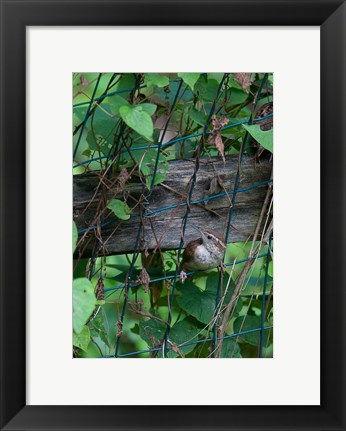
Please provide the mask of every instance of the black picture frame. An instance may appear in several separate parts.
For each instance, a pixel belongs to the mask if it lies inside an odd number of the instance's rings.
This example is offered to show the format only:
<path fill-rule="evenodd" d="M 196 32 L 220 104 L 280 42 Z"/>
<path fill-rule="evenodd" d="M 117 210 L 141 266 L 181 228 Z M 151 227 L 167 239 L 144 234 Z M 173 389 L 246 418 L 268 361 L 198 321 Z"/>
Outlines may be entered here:
<path fill-rule="evenodd" d="M 1 0 L 1 254 L 0 268 L 1 288 L 1 430 L 8 430 L 70 430 L 75 429 L 100 430 L 104 429 L 131 430 L 139 429 L 264 430 L 282 429 L 289 430 L 345 430 L 345 317 L 346 313 L 345 300 L 345 103 L 346 52 L 345 35 L 345 1 L 246 0 L 198 1 L 102 1 L 65 1 Z M 26 26 L 47 26 L 124 25 L 273 25 L 278 26 L 289 25 L 320 26 L 321 34 L 321 309 L 321 340 L 321 406 L 37 406 L 26 406 L 26 265 L 26 142 Z M 307 336 L 302 325 L 302 335 Z M 297 193 L 309 193 L 303 189 Z M 302 250 L 302 255 L 309 250 Z"/>

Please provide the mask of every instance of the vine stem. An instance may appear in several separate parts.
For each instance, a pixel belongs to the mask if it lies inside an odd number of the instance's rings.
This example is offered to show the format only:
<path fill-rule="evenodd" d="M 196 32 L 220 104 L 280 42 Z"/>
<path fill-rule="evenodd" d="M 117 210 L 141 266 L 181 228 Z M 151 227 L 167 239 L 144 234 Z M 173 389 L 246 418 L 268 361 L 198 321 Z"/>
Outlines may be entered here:
<path fill-rule="evenodd" d="M 217 330 L 219 341 L 216 348 L 216 357 L 220 359 L 222 348 L 224 335 L 227 323 L 229 319 L 231 312 L 234 307 L 247 274 L 254 262 L 254 260 L 252 259 L 246 262 L 235 287 L 230 300 L 226 307 L 222 320 L 221 324 Z M 261 248 L 263 243 L 268 243 L 273 230 L 273 221 L 272 219 L 263 237 L 262 241 L 258 245 L 254 251 L 255 244 L 258 233 L 263 221 L 272 193 L 272 184 L 270 184 L 268 188 L 267 192 L 258 221 L 250 250 L 249 257 L 253 257 L 253 256 L 258 254 Z"/>

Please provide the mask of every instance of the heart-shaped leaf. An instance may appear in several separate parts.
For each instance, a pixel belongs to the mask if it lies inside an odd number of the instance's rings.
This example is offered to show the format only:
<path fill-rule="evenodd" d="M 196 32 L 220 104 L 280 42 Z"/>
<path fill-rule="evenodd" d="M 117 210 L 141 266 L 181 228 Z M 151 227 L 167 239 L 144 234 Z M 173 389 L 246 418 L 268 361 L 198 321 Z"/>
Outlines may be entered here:
<path fill-rule="evenodd" d="M 270 152 L 273 153 L 273 129 L 266 131 L 261 130 L 260 125 L 249 125 L 243 124 L 243 126 L 257 142 Z"/>
<path fill-rule="evenodd" d="M 241 358 L 240 349 L 238 344 L 231 338 L 226 338 L 228 339 L 224 339 L 221 352 L 221 357 L 224 358 Z"/>
<path fill-rule="evenodd" d="M 191 342 L 198 340 L 197 336 L 200 331 L 194 324 L 185 319 L 180 321 L 173 326 L 171 330 L 169 335 L 169 339 L 173 344 L 173 351 L 178 355 L 183 354 L 185 355 L 189 353 L 195 348 L 196 344 L 188 344 Z M 186 345 L 183 344 L 186 343 Z"/>
<path fill-rule="evenodd" d="M 167 76 L 163 76 L 156 73 L 147 73 L 145 74 L 144 74 L 147 85 L 149 87 L 156 85 L 158 87 L 164 87 L 168 85 L 169 85 L 169 79 Z"/>
<path fill-rule="evenodd" d="M 159 155 L 158 165 L 156 170 L 155 170 L 157 155 L 158 150 L 154 149 L 150 149 L 143 155 L 139 152 L 134 152 L 133 156 L 136 161 L 140 163 L 140 167 L 141 173 L 145 176 L 147 188 L 150 189 L 150 187 L 161 183 L 165 180 L 169 167 L 168 163 L 164 155 L 161 152 Z M 153 181 L 154 174 L 155 176 Z"/>
<path fill-rule="evenodd" d="M 130 105 L 126 106 L 120 106 L 119 113 L 124 122 L 131 128 L 138 133 L 150 141 L 153 141 L 153 123 L 150 115 L 139 105 Z"/>
<path fill-rule="evenodd" d="M 92 284 L 87 278 L 78 278 L 73 281 L 73 327 L 74 331 L 78 334 L 82 331 L 85 324 L 88 320 L 94 309 L 97 301 Z"/>
<path fill-rule="evenodd" d="M 107 100 L 110 107 L 110 111 L 111 111 L 113 115 L 119 115 L 119 111 L 122 105 L 123 106 L 127 106 L 130 104 L 129 103 L 125 98 L 121 96 L 116 94 L 117 95 L 110 96 Z"/>
<path fill-rule="evenodd" d="M 192 91 L 194 90 L 194 86 L 200 76 L 200 73 L 178 73 L 178 77 L 182 78 L 185 84 L 186 84 L 190 87 Z"/>
<path fill-rule="evenodd" d="M 113 199 L 107 204 L 107 208 L 108 208 L 113 211 L 114 214 L 120 219 L 124 220 L 128 220 L 129 219 L 131 214 L 131 210 L 126 203 L 118 199 Z"/>
<path fill-rule="evenodd" d="M 90 341 L 90 331 L 88 327 L 84 325 L 80 333 L 78 335 L 75 331 L 73 334 L 73 345 L 83 350 L 83 351 L 87 351 L 88 346 Z"/>
<path fill-rule="evenodd" d="M 158 107 L 154 104 L 148 103 L 143 103 L 137 106 L 141 108 L 150 116 L 152 116 L 155 112 L 157 108 Z"/>
<path fill-rule="evenodd" d="M 173 326 L 169 333 L 169 345 L 173 348 L 168 352 L 168 357 L 174 357 L 189 354 L 194 348 L 196 344 L 188 344 L 192 341 L 196 341 L 199 330 L 194 324 L 186 319 L 180 321 Z M 141 338 L 146 341 L 149 347 L 157 346 L 161 344 L 166 332 L 166 325 L 156 320 L 149 320 L 140 322 L 139 331 Z M 161 351 L 158 356 L 161 357 Z M 187 346 L 183 344 L 187 342 Z"/>
<path fill-rule="evenodd" d="M 179 290 L 180 294 L 177 298 L 178 305 L 189 314 L 193 316 L 199 321 L 205 324 L 209 324 L 213 318 L 216 306 L 217 291 L 219 279 L 219 274 L 213 273 L 208 276 L 206 284 L 206 288 L 203 292 L 191 282 L 186 280 Z M 234 288 L 234 284 L 231 280 L 224 302 L 226 304 L 230 300 L 231 294 Z M 227 277 L 224 276 L 222 292 L 224 292 L 227 284 Z"/>
<path fill-rule="evenodd" d="M 256 316 L 249 315 L 245 316 L 239 316 L 234 322 L 234 333 L 243 332 L 254 329 L 257 329 L 261 327 L 261 318 Z M 257 346 L 260 341 L 260 331 L 255 331 L 253 332 L 249 332 L 245 334 L 239 336 L 240 339 L 245 342 Z"/>

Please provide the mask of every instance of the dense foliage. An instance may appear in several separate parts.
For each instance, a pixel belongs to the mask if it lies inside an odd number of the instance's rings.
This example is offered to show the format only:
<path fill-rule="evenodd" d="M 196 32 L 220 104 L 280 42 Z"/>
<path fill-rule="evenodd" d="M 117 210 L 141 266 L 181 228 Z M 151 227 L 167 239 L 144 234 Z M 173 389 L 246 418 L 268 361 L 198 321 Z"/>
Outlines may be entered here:
<path fill-rule="evenodd" d="M 162 357 L 163 346 L 167 357 L 273 357 L 273 289 L 272 241 L 252 241 L 228 244 L 224 262 L 228 265 L 222 275 L 218 269 L 195 273 L 193 279 L 180 284 L 177 267 L 177 252 L 173 250 L 159 253 L 160 264 L 143 265 L 145 258 L 139 254 L 104 256 L 96 246 L 93 258 L 85 258 L 80 245 L 85 238 L 73 223 L 74 270 L 73 293 L 73 351 L 75 357 L 101 357 L 129 355 L 129 357 Z M 73 128 L 74 176 L 91 171 L 97 172 L 100 176 L 111 173 L 122 191 L 132 175 L 140 176 L 147 196 L 155 186 L 165 181 L 169 160 L 196 158 L 196 149 L 199 157 L 219 157 L 224 160 L 227 155 L 251 155 L 257 164 L 263 156 L 271 159 L 273 150 L 272 114 L 267 115 L 266 108 L 272 107 L 273 79 L 271 74 L 253 73 L 236 74 L 228 73 L 180 73 L 176 74 L 138 73 L 75 73 L 73 77 Z M 240 288 L 240 292 L 224 328 L 222 348 L 217 356 L 217 333 L 226 306 L 230 301 L 249 256 L 256 250 Z M 133 212 L 125 198 L 106 201 L 100 211 L 112 213 L 120 228 L 122 221 L 131 219 Z M 176 288 L 173 302 L 169 301 L 173 284 Z M 161 292 L 156 302 L 152 300 L 156 288 Z M 93 238 L 96 244 L 99 239 L 96 231 Z M 160 277 L 165 279 L 157 283 L 151 281 Z M 267 213 L 271 219 L 271 208 L 268 204 Z M 171 322 L 167 337 L 167 319 Z M 256 117 L 265 117 L 264 121 L 256 121 Z M 221 294 L 222 306 L 217 306 Z"/>

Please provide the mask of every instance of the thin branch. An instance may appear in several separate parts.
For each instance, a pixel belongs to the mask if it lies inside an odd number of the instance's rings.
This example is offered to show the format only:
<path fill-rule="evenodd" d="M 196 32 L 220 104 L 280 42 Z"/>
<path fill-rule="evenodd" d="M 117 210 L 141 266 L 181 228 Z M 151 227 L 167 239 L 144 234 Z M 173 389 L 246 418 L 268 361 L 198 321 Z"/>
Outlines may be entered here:
<path fill-rule="evenodd" d="M 227 323 L 229 319 L 231 312 L 234 307 L 237 298 L 239 294 L 247 274 L 254 262 L 252 258 L 246 262 L 242 271 L 238 279 L 237 283 L 230 300 L 225 310 L 223 317 L 222 322 L 218 329 L 218 337 L 220 340 L 216 349 L 216 357 L 220 357 L 221 355 L 223 340 L 223 336 L 225 332 Z M 257 246 L 255 252 L 253 251 L 255 243 L 258 233 L 263 221 L 271 197 L 272 191 L 272 185 L 270 184 L 268 188 L 267 192 L 258 221 L 256 228 L 249 255 L 250 258 L 258 254 L 262 246 L 262 243 L 268 243 L 273 230 L 273 220 L 269 225 L 263 237 L 263 241 Z"/>

